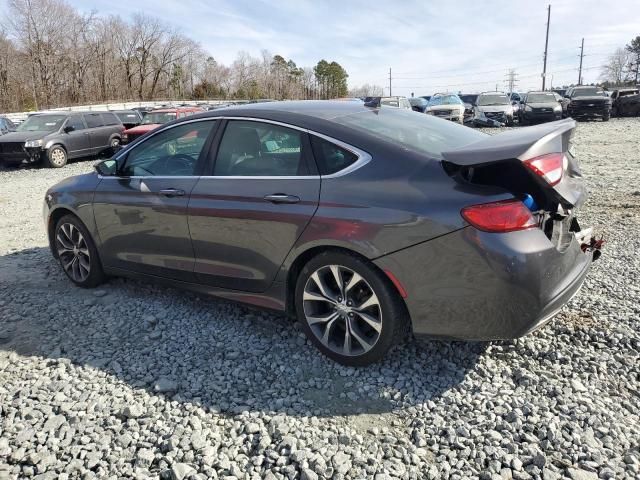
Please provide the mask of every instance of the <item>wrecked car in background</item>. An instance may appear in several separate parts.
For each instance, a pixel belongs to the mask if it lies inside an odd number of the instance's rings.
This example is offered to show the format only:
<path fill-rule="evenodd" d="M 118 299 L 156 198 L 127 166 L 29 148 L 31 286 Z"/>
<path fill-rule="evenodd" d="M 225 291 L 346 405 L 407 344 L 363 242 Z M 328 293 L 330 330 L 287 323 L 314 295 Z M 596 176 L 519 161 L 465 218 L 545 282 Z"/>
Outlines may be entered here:
<path fill-rule="evenodd" d="M 473 110 L 477 100 L 479 94 L 458 94 L 459 98 L 461 99 L 464 104 L 465 108 L 464 115 L 464 123 L 467 123 L 473 120 Z"/>
<path fill-rule="evenodd" d="M 613 90 L 611 93 L 612 106 L 611 115 L 615 117 L 630 116 L 640 116 L 640 89 L 636 88 L 624 88 Z"/>
<path fill-rule="evenodd" d="M 465 106 L 461 99 L 455 94 L 434 94 L 428 102 L 425 113 L 440 118 L 457 122 L 463 125 L 464 121 L 464 116 Z"/>
<path fill-rule="evenodd" d="M 518 114 L 519 118 L 519 123 L 522 125 L 558 120 L 562 118 L 563 114 L 562 107 L 557 98 L 555 92 L 543 91 L 534 91 L 523 95 Z"/>
<path fill-rule="evenodd" d="M 602 88 L 593 86 L 577 86 L 567 90 L 563 103 L 566 104 L 567 116 L 576 119 L 600 118 L 604 121 L 610 120 L 612 101 Z"/>
<path fill-rule="evenodd" d="M 497 92 L 486 92 L 479 95 L 474 109 L 473 122 L 474 126 L 483 126 L 494 127 L 507 125 L 511 127 L 514 123 L 514 110 L 509 97 L 506 94 Z"/>

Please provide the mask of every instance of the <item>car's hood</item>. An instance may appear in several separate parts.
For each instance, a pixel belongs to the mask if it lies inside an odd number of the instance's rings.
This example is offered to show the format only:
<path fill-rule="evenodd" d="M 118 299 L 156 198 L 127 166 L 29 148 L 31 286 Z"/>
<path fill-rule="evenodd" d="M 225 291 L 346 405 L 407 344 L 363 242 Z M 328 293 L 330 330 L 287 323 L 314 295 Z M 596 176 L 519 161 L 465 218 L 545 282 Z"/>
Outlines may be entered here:
<path fill-rule="evenodd" d="M 0 142 L 25 142 L 31 140 L 35 140 L 42 139 L 51 134 L 51 132 L 45 131 L 25 131 L 23 132 L 10 132 L 0 137 Z"/>
<path fill-rule="evenodd" d="M 483 106 L 477 105 L 476 107 L 479 111 L 486 112 L 507 112 L 512 111 L 513 108 L 512 105 L 491 105 Z"/>
<path fill-rule="evenodd" d="M 561 106 L 559 103 L 555 102 L 543 102 L 539 103 L 528 103 L 527 105 L 533 108 L 552 108 L 552 109 L 556 107 Z"/>
<path fill-rule="evenodd" d="M 457 111 L 462 109 L 465 107 L 462 105 L 434 105 L 426 108 L 426 111 L 439 110 L 444 110 Z"/>
<path fill-rule="evenodd" d="M 129 129 L 125 130 L 124 133 L 129 134 L 144 134 L 158 127 L 163 124 L 145 124 L 143 125 L 139 125 Z"/>
<path fill-rule="evenodd" d="M 610 100 L 609 98 L 601 96 L 602 95 L 591 95 L 587 96 L 578 96 L 571 99 L 571 101 L 587 101 L 594 102 L 598 101 L 605 102 Z"/>

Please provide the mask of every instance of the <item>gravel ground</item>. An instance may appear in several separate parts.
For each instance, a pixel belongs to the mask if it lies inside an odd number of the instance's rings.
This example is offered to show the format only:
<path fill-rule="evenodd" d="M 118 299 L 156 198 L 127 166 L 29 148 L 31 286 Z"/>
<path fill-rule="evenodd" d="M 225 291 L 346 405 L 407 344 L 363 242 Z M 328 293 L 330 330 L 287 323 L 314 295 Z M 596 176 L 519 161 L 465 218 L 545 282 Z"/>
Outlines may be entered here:
<path fill-rule="evenodd" d="M 575 142 L 592 196 L 580 215 L 582 226 L 592 224 L 608 240 L 602 258 L 593 268 L 580 294 L 544 329 L 518 341 L 483 344 L 414 341 L 390 353 L 383 363 L 360 369 L 344 368 L 323 358 L 288 319 L 209 298 L 130 280 L 114 279 L 97 291 L 73 288 L 47 250 L 40 205 L 46 188 L 68 175 L 89 171 L 93 162 L 74 163 L 61 170 L 41 169 L 0 170 L 0 478 L 164 478 L 287 479 L 350 478 L 553 479 L 640 478 L 640 255 L 640 119 L 579 124 Z"/>

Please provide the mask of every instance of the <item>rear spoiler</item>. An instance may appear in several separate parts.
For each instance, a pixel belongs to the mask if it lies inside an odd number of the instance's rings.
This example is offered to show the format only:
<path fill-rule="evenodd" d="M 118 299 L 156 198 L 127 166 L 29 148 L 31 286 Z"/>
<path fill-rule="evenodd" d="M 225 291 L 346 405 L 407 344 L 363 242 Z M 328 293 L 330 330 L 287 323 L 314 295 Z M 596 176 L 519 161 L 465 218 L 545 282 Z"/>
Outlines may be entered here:
<path fill-rule="evenodd" d="M 444 161 L 457 166 L 480 166 L 498 161 L 516 158 L 523 161 L 543 154 L 558 152 L 566 152 L 569 148 L 569 141 L 576 126 L 575 119 L 566 119 L 525 128 L 519 128 L 494 135 L 456 149 L 443 152 L 442 156 Z"/>

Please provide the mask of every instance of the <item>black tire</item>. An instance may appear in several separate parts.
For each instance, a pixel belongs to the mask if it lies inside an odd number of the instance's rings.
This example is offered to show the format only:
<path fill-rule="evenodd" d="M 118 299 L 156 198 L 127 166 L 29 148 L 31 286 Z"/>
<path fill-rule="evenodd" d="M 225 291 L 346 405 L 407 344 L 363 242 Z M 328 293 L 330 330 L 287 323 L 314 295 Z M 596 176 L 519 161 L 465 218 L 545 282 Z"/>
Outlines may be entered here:
<path fill-rule="evenodd" d="M 119 137 L 115 137 L 110 140 L 110 143 L 108 151 L 109 151 L 111 155 L 115 154 L 119 149 L 121 145 L 121 140 Z"/>
<path fill-rule="evenodd" d="M 379 361 L 394 346 L 404 341 L 410 330 L 410 322 L 406 308 L 397 290 L 390 280 L 373 265 L 357 256 L 344 252 L 329 250 L 318 255 L 310 260 L 299 274 L 296 284 L 295 295 L 296 315 L 305 333 L 312 343 L 325 355 L 338 363 L 349 366 L 363 366 Z M 314 274 L 321 275 L 323 271 L 330 270 L 330 266 L 341 266 L 340 275 L 348 289 L 344 299 L 332 297 L 343 301 L 340 306 L 323 300 L 317 301 L 307 299 L 313 285 L 317 285 L 316 281 L 311 279 Z M 320 339 L 320 333 L 326 334 L 330 329 L 330 336 L 343 340 L 342 349 L 346 348 L 347 329 L 353 346 L 353 351 L 350 355 L 339 352 L 339 344 L 331 345 L 331 340 L 325 343 Z M 312 328 L 309 318 L 329 317 L 333 315 L 340 317 L 328 322 L 316 322 Z M 357 304 L 364 305 L 375 296 L 377 301 L 375 306 L 365 308 L 354 314 Z M 316 305 L 329 307 L 325 312 L 307 316 L 307 312 Z M 340 295 L 335 280 L 331 285 L 327 284 L 332 294 Z M 370 319 L 379 320 L 376 329 L 369 327 L 373 324 L 361 316 L 362 312 Z M 363 279 L 350 285 L 354 272 Z M 365 348 L 358 338 L 371 342 L 369 350 Z M 335 279 L 331 271 L 328 276 Z M 369 288 L 373 294 L 368 293 Z"/>
<path fill-rule="evenodd" d="M 68 162 L 68 158 L 66 150 L 60 145 L 54 145 L 48 149 L 46 156 L 47 166 L 51 168 L 61 168 L 65 166 Z"/>
<path fill-rule="evenodd" d="M 610 112 L 608 112 L 604 114 L 603 113 L 602 120 L 603 121 L 605 122 L 610 120 L 610 116 L 611 116 Z"/>
<path fill-rule="evenodd" d="M 76 285 L 83 288 L 93 288 L 104 282 L 106 278 L 101 263 L 96 246 L 90 234 L 82 222 L 75 215 L 64 215 L 57 223 L 55 227 L 52 242 L 63 270 L 69 279 Z M 84 275 L 76 275 L 77 271 Z M 80 238 L 85 243 L 79 242 Z M 77 260 L 71 259 L 77 256 Z M 88 269 L 86 266 L 88 259 Z"/>

